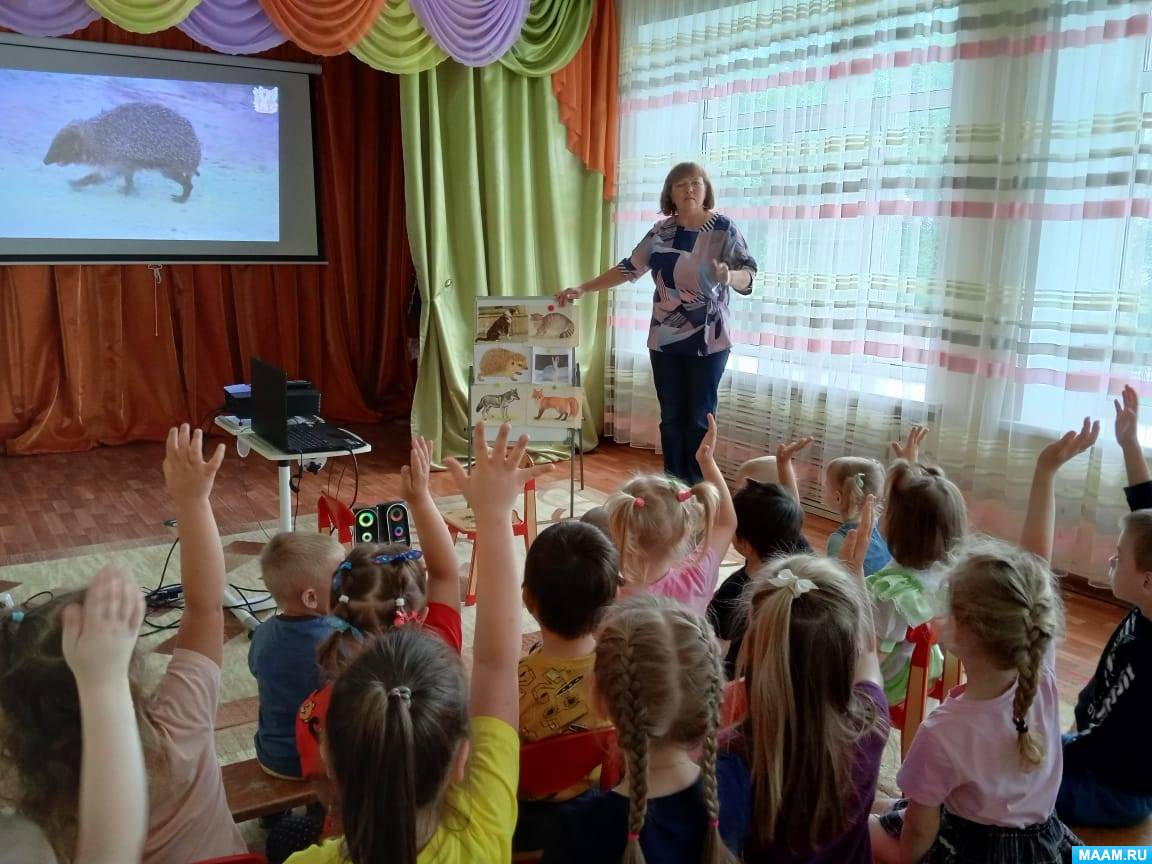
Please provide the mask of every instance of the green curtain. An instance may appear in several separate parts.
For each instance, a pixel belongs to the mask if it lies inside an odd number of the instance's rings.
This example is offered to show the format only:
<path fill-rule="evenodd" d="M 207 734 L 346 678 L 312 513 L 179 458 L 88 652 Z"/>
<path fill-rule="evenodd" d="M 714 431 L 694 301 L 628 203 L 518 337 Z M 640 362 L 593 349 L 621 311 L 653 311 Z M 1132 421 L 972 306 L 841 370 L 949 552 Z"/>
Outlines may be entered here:
<path fill-rule="evenodd" d="M 357 58 L 376 69 L 401 75 L 421 72 L 433 68 L 445 60 L 447 55 L 434 41 L 415 15 L 408 0 L 391 0 L 384 7 L 376 22 L 366 36 L 349 50 Z"/>
<path fill-rule="evenodd" d="M 192 10 L 199 4 L 200 0 L 88 0 L 88 5 L 106 19 L 126 30 L 139 33 L 153 33 L 173 27 L 185 19 Z"/>
<path fill-rule="evenodd" d="M 448 61 L 429 71 L 401 77 L 401 96 L 408 230 L 422 300 L 420 362 L 412 415 L 412 431 L 436 442 L 436 458 L 466 453 L 468 367 L 472 364 L 474 301 L 479 296 L 545 296 L 601 273 L 610 264 L 610 210 L 602 198 L 603 175 L 588 171 L 569 150 L 549 78 L 525 78 L 496 63 L 476 70 Z M 588 398 L 582 441 L 586 449 L 595 446 L 603 414 L 603 380 L 607 307 L 602 293 L 580 303 L 581 344 L 577 352 Z"/>
<path fill-rule="evenodd" d="M 548 76 L 566 66 L 578 52 L 586 37 L 594 10 L 595 0 L 533 0 L 519 39 L 498 61 L 511 70 L 525 76 Z"/>

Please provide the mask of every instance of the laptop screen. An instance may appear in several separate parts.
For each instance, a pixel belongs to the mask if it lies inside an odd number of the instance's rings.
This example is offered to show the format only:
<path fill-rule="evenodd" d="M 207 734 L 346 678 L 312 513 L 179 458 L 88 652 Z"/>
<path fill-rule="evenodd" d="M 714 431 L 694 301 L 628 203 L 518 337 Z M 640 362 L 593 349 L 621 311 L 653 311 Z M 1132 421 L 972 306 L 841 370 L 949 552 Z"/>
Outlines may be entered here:
<path fill-rule="evenodd" d="M 284 371 L 253 356 L 251 360 L 251 395 L 252 427 L 255 434 L 281 450 L 288 450 L 287 401 L 287 377 Z"/>

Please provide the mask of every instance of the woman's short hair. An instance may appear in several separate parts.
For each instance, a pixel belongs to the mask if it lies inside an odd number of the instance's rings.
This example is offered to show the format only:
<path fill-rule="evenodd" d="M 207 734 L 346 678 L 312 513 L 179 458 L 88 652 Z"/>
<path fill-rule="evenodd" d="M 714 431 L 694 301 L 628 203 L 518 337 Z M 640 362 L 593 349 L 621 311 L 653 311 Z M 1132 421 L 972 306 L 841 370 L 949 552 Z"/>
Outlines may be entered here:
<path fill-rule="evenodd" d="M 697 176 L 701 178 L 705 186 L 705 197 L 702 205 L 704 210 L 712 210 L 715 205 L 713 188 L 707 173 L 702 166 L 694 162 L 683 162 L 674 166 L 666 177 L 660 199 L 660 211 L 666 215 L 673 215 L 677 212 L 672 197 L 671 192 L 674 185 L 683 179 Z"/>

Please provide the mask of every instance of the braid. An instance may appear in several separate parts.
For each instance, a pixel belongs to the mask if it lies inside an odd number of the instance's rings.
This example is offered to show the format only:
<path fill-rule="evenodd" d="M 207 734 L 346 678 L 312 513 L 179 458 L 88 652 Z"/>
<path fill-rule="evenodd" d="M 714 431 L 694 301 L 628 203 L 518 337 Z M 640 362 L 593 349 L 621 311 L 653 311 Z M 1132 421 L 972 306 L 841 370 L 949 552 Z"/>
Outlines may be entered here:
<path fill-rule="evenodd" d="M 1049 610 L 1046 605 L 1038 604 L 1028 615 L 1027 646 L 1017 653 L 1018 682 L 1013 701 L 1013 719 L 1018 735 L 1018 744 L 1020 755 L 1029 768 L 1040 764 L 1044 756 L 1043 744 L 1039 736 L 1028 728 L 1027 716 L 1037 691 L 1041 666 L 1052 637 L 1050 631 L 1036 621 L 1045 619 Z"/>
<path fill-rule="evenodd" d="M 637 697 L 632 685 L 637 678 L 632 644 L 627 644 L 622 659 L 623 674 L 618 683 L 623 685 L 617 699 L 618 710 L 617 727 L 626 752 L 626 770 L 630 793 L 628 821 L 628 837 L 621 864 L 645 864 L 645 858 L 639 842 L 639 837 L 645 822 L 648 795 L 648 776 L 649 732 L 646 721 L 647 709 Z"/>
<path fill-rule="evenodd" d="M 718 746 L 717 731 L 723 698 L 723 680 L 721 660 L 717 646 L 707 623 L 694 615 L 691 619 L 696 628 L 703 655 L 707 660 L 709 674 L 704 687 L 702 706 L 706 729 L 702 744 L 700 765 L 704 800 L 709 819 L 702 856 L 702 864 L 725 864 L 733 859 L 722 841 L 719 831 L 719 816 L 720 806 L 716 767 Z"/>

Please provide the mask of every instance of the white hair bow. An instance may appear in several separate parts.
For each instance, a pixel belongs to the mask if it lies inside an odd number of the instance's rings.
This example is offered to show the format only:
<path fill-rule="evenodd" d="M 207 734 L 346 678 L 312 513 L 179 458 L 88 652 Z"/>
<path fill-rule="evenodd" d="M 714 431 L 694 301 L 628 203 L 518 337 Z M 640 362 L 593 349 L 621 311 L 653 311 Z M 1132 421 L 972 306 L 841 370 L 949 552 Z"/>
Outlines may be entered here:
<path fill-rule="evenodd" d="M 812 580 L 799 578 L 789 568 L 783 568 L 774 576 L 766 581 L 775 587 L 789 589 L 795 599 L 810 591 L 817 590 L 818 586 Z"/>

